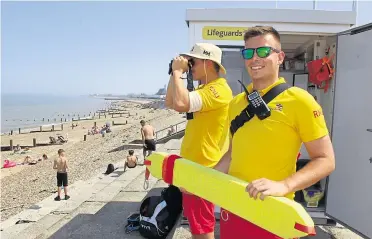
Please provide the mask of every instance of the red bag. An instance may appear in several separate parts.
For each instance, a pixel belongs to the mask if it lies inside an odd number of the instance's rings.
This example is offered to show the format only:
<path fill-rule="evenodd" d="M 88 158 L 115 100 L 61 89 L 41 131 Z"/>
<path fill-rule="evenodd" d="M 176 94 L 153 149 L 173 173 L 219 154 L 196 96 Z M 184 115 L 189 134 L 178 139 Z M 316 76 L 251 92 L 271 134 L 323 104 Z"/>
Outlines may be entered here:
<path fill-rule="evenodd" d="M 334 72 L 334 70 L 332 66 L 332 61 L 334 57 L 334 54 L 329 58 L 326 56 L 320 59 L 308 62 L 307 64 L 309 75 L 309 81 L 314 84 L 320 89 L 324 89 L 324 92 L 327 92 L 329 85 L 329 81 L 333 78 Z M 323 83 L 325 83 L 324 87 Z"/>

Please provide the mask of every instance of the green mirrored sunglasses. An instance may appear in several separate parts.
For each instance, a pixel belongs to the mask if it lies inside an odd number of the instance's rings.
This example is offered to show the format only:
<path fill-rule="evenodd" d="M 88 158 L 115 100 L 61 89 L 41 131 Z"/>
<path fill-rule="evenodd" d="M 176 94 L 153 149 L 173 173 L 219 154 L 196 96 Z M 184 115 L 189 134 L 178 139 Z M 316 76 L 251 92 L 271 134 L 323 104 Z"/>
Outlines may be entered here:
<path fill-rule="evenodd" d="M 280 51 L 274 48 L 267 46 L 262 46 L 264 47 L 252 48 L 247 48 L 242 50 L 242 55 L 245 60 L 248 60 L 253 58 L 255 51 L 257 55 L 257 56 L 261 58 L 265 58 L 269 56 L 270 55 L 272 51 L 278 53 L 280 53 Z"/>

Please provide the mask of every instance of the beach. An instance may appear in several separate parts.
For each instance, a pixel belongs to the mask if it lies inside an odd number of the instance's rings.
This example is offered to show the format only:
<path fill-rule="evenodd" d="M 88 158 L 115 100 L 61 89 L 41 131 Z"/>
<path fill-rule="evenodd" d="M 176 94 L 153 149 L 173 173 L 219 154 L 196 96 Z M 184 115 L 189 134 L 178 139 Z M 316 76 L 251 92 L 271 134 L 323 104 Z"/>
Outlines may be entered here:
<path fill-rule="evenodd" d="M 57 156 L 57 151 L 61 148 L 65 150 L 69 165 L 68 177 L 70 185 L 79 180 L 86 180 L 100 172 L 110 163 L 124 162 L 129 149 L 133 149 L 139 157 L 139 163 L 143 160 L 141 144 L 135 145 L 132 141 L 141 139 L 139 120 L 145 120 L 154 126 L 157 131 L 175 124 L 185 121 L 184 115 L 171 110 L 161 108 L 162 104 L 157 101 L 132 100 L 116 102 L 116 108 L 118 105 L 127 112 L 113 116 L 106 113 L 106 117 L 102 114 L 100 118 L 96 115 L 93 120 L 83 120 L 63 123 L 63 131 L 54 131 L 27 133 L 8 135 L 3 135 L 1 139 L 2 146 L 8 146 L 10 141 L 13 140 L 13 145 L 32 146 L 34 137 L 37 143 L 48 144 L 50 136 L 57 138 L 58 134 L 68 138 L 68 142 L 61 145 L 52 145 L 32 147 L 26 154 L 22 154 L 5 151 L 1 151 L 2 164 L 7 159 L 21 164 L 27 154 L 34 159 L 40 159 L 44 153 L 48 156 L 48 160 L 38 161 L 36 165 L 18 165 L 12 168 L 1 168 L 1 222 L 49 196 L 56 193 L 56 172 L 52 169 L 54 160 Z M 104 134 L 87 135 L 88 130 L 92 128 L 95 122 L 98 128 L 109 122 L 113 132 Z M 55 126 L 55 130 L 59 130 L 61 126 Z M 79 125 L 71 128 L 72 123 Z M 111 125 L 113 120 L 116 125 Z M 86 134 L 86 141 L 83 140 Z"/>

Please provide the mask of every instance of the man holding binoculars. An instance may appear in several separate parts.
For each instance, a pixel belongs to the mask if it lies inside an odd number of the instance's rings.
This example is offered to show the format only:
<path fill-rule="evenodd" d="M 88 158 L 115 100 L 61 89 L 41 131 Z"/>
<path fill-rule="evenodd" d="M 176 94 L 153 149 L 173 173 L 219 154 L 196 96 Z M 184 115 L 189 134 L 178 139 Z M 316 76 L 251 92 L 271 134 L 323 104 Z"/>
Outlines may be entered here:
<path fill-rule="evenodd" d="M 226 69 L 221 65 L 222 53 L 220 48 L 212 44 L 206 43 L 197 43 L 192 48 L 190 53 L 185 53 L 173 59 L 171 66 L 171 74 L 167 89 L 166 100 L 166 106 L 179 112 L 191 113 L 194 115 L 189 120 L 186 127 L 185 134 L 181 147 L 180 156 L 184 158 L 200 164 L 207 167 L 214 167 L 218 162 L 228 148 L 228 135 L 229 125 L 227 120 L 229 103 L 233 97 L 232 92 L 226 80 L 219 75 L 220 72 L 226 75 Z M 215 221 L 213 204 L 203 199 L 188 193 L 183 190 L 183 203 L 184 215 L 188 219 L 190 226 L 190 230 L 194 238 L 210 239 L 214 237 L 214 231 Z M 196 90 L 189 92 L 181 78 L 184 73 L 192 74 L 192 79 L 201 83 Z"/>

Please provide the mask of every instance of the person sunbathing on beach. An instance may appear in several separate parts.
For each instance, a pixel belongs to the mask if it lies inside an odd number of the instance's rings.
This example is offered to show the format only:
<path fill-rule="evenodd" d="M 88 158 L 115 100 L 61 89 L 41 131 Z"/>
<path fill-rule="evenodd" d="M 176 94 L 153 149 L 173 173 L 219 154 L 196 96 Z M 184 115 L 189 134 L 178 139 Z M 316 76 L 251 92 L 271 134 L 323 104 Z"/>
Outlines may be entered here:
<path fill-rule="evenodd" d="M 30 156 L 26 156 L 24 159 L 23 163 L 22 164 L 22 165 L 27 164 L 28 164 L 29 160 L 31 160 L 31 157 Z"/>
<path fill-rule="evenodd" d="M 22 164 L 23 166 L 24 164 L 35 165 L 37 162 L 37 160 L 31 158 L 31 156 L 27 155 L 24 160 Z"/>
<path fill-rule="evenodd" d="M 93 126 L 89 132 L 88 130 L 88 135 L 94 135 L 99 133 L 98 127 L 97 126 Z"/>
<path fill-rule="evenodd" d="M 31 148 L 27 147 L 20 153 L 22 154 L 26 154 L 32 151 L 29 149 Z"/>
<path fill-rule="evenodd" d="M 126 168 L 135 168 L 137 165 L 138 161 L 138 157 L 134 155 L 134 151 L 132 150 L 130 150 L 128 151 L 129 155 L 127 157 L 126 161 L 124 165 L 124 173 L 126 170 Z"/>

